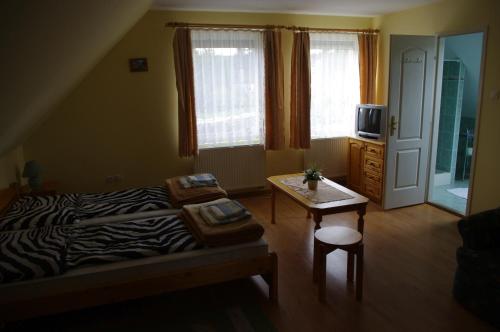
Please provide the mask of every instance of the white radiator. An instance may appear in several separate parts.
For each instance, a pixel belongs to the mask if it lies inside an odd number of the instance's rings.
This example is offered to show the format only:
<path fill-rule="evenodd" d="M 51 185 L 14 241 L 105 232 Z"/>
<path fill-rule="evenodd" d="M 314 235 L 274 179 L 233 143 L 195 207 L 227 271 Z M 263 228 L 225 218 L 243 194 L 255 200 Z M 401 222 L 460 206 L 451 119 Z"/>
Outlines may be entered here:
<path fill-rule="evenodd" d="M 348 137 L 337 137 L 339 138 L 317 139 L 311 141 L 311 148 L 304 151 L 304 167 L 307 168 L 312 164 L 318 165 L 322 170 L 323 176 L 330 178 L 343 176 L 347 175 L 348 147 Z"/>
<path fill-rule="evenodd" d="M 266 156 L 263 146 L 244 146 L 240 147 L 204 149 L 199 151 L 199 155 L 194 159 L 194 173 L 212 173 L 218 180 L 220 184 L 224 189 L 228 190 L 251 189 L 265 187 L 265 160 Z"/>

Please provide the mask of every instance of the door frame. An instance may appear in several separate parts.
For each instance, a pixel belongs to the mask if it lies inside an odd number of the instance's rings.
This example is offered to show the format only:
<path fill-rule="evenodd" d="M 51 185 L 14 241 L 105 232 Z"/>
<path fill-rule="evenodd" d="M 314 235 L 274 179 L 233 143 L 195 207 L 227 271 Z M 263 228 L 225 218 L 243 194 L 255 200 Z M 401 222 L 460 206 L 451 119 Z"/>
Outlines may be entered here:
<path fill-rule="evenodd" d="M 435 127 L 437 115 L 439 115 L 440 107 L 442 82 L 438 81 L 439 77 L 442 81 L 442 76 L 437 74 L 440 67 L 441 46 L 440 46 L 442 38 L 476 33 L 483 33 L 481 55 L 481 60 L 479 78 L 478 96 L 476 104 L 476 118 L 474 131 L 473 152 L 471 158 L 471 164 L 467 199 L 465 217 L 471 214 L 471 204 L 474 191 L 475 169 L 477 154 L 477 149 L 479 141 L 479 136 L 481 112 L 481 108 L 484 92 L 484 78 L 486 59 L 488 36 L 488 25 L 477 29 L 438 33 L 436 40 L 436 48 L 437 46 L 435 71 L 434 78 L 433 107 L 431 127 L 431 136 L 430 138 L 431 146 L 429 150 L 429 166 L 427 172 L 427 181 L 425 198 L 426 202 L 453 213 L 456 214 L 458 212 L 447 207 L 429 201 L 431 183 L 431 172 L 435 167 L 436 156 L 433 152 L 437 147 L 437 139 L 436 137 L 437 131 Z M 438 86 L 440 90 L 438 94 Z"/>

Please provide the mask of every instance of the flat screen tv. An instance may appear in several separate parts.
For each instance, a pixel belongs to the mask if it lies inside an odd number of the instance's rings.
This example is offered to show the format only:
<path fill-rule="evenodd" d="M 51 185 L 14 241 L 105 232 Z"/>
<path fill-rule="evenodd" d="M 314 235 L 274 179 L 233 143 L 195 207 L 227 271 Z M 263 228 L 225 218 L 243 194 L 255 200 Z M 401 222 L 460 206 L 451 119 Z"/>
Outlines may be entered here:
<path fill-rule="evenodd" d="M 386 118 L 386 107 L 382 105 L 366 104 L 360 104 L 356 106 L 355 132 L 357 136 L 374 139 L 381 140 L 385 140 Z"/>

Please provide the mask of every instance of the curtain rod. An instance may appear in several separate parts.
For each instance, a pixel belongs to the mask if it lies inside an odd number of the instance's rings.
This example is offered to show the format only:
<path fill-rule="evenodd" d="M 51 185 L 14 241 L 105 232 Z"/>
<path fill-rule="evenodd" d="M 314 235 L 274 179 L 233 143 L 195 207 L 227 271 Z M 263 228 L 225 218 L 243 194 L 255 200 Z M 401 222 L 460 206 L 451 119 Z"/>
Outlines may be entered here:
<path fill-rule="evenodd" d="M 168 27 L 184 27 L 188 28 L 211 29 L 221 29 L 221 30 L 225 29 L 232 30 L 230 29 L 241 30 L 256 30 L 260 31 L 268 29 L 282 29 L 286 28 L 285 26 L 267 25 L 249 25 L 227 24 L 207 24 L 191 23 L 173 22 L 169 22 L 165 25 Z"/>
<path fill-rule="evenodd" d="M 249 25 L 227 24 L 211 24 L 193 23 L 173 22 L 169 22 L 165 25 L 168 27 L 184 27 L 188 28 L 211 29 L 222 29 L 255 30 L 260 31 L 268 29 L 283 29 L 295 31 L 323 32 L 332 32 L 366 34 L 378 34 L 380 30 L 376 29 L 348 29 L 326 28 L 314 28 L 293 26 L 271 25 Z"/>
<path fill-rule="evenodd" d="M 352 29 L 330 28 L 316 28 L 304 27 L 292 26 L 291 26 L 284 27 L 288 30 L 291 30 L 295 32 L 301 31 L 312 32 L 333 32 L 346 33 L 367 34 L 378 34 L 380 30 L 376 29 Z"/>

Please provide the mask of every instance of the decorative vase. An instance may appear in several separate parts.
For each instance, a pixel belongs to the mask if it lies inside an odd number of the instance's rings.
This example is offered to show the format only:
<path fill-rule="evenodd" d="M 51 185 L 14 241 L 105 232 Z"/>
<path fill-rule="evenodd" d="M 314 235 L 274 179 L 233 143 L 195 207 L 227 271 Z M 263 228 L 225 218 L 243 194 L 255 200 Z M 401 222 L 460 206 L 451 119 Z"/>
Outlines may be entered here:
<path fill-rule="evenodd" d="M 317 190 L 318 182 L 318 180 L 309 180 L 307 181 L 308 185 L 308 189 L 311 190 Z"/>

